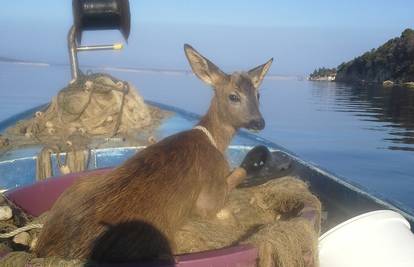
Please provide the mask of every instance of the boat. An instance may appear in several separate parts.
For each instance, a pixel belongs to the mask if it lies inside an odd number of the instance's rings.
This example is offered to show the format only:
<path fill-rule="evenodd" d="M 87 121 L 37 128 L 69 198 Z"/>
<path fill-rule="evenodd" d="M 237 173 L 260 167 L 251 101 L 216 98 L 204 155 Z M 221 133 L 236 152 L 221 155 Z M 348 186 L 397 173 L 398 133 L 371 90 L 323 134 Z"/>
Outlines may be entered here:
<path fill-rule="evenodd" d="M 228 150 L 228 158 L 232 166 L 238 166 L 249 150 L 258 145 L 266 146 L 275 156 L 285 158 L 290 164 L 288 172 L 300 177 L 310 184 L 311 191 L 317 195 L 323 204 L 326 216 L 323 228 L 325 233 L 342 223 L 369 212 L 380 210 L 390 210 L 402 215 L 411 224 L 411 230 L 414 223 L 414 217 L 398 207 L 371 194 L 333 174 L 321 168 L 303 160 L 288 150 L 272 142 L 250 133 L 241 131 L 235 138 Z M 35 177 L 36 156 L 41 147 L 28 147 L 14 151 L 10 151 L 0 157 L 0 173 L 2 173 L 1 186 L 7 189 L 5 195 L 17 205 L 33 216 L 37 216 L 49 209 L 60 194 L 79 177 L 79 173 L 56 177 L 37 183 Z M 257 258 L 257 250 L 250 246 L 239 246 L 213 251 L 197 253 L 180 257 L 178 266 L 223 266 L 224 261 L 229 266 L 237 266 L 240 262 L 250 267 L 249 263 L 255 263 Z M 144 147 L 115 147 L 93 150 L 87 172 L 106 172 L 128 158 Z M 197 121 L 198 115 L 168 105 L 151 102 L 149 103 L 174 114 L 162 123 L 158 129 L 159 136 L 167 136 L 179 131 L 191 128 Z M 32 116 L 38 108 L 34 108 L 13 117 L 0 123 L 0 132 L 13 123 L 25 117 Z"/>
<path fill-rule="evenodd" d="M 320 266 L 388 266 L 392 259 L 392 266 L 410 266 L 414 265 L 413 253 L 407 256 L 408 251 L 414 251 L 414 236 L 411 229 L 414 225 L 414 216 L 396 205 L 375 195 L 355 184 L 351 183 L 320 167 L 305 161 L 287 149 L 257 135 L 241 130 L 233 140 L 227 151 L 228 161 L 233 168 L 239 166 L 248 153 L 258 146 L 266 147 L 277 162 L 273 175 L 266 175 L 276 179 L 283 175 L 293 175 L 308 183 L 311 191 L 319 198 L 323 205 L 324 217 L 320 242 Z M 49 209 L 64 190 L 80 177 L 86 174 L 103 174 L 120 164 L 138 151 L 144 149 L 145 145 L 127 146 L 115 138 L 109 138 L 105 147 L 90 150 L 87 170 L 80 173 L 58 174 L 57 162 L 60 157 L 65 157 L 65 153 L 52 155 L 53 171 L 57 176 L 43 181 L 36 181 L 36 160 L 43 147 L 33 144 L 6 151 L 0 155 L 0 186 L 4 191 L 5 196 L 29 215 L 38 216 Z M 236 245 L 225 248 L 176 256 L 175 266 L 256 266 L 258 257 L 258 249 L 250 245 Z M 154 130 L 154 135 L 161 139 L 170 135 L 193 127 L 201 116 L 163 103 L 146 101 L 146 104 L 169 114 Z M 9 127 L 24 119 L 34 117 L 39 110 L 45 110 L 46 104 L 20 113 L 0 122 L 0 134 Z M 374 246 L 371 235 L 367 235 L 369 227 L 382 230 L 377 235 L 376 243 L 390 241 L 389 245 L 383 245 L 389 254 L 377 255 L 375 259 L 365 246 Z M 70 49 L 72 72 L 74 80 L 78 77 L 77 61 L 74 49 Z M 266 176 L 261 178 L 248 180 L 245 186 L 267 182 Z M 349 262 L 353 255 L 357 255 L 357 251 L 364 253 L 356 258 L 358 265 Z M 73 39 L 77 34 L 72 28 L 69 37 L 69 44 L 73 46 Z M 355 234 L 359 244 L 345 238 Z M 122 32 L 127 36 L 129 31 L 127 26 Z M 132 266 L 148 266 L 136 262 Z M 89 49 L 105 49 L 105 47 L 94 47 Z M 153 266 L 165 266 L 159 262 Z M 379 253 L 374 248 L 370 252 Z M 390 226 L 389 221 L 396 223 Z"/>

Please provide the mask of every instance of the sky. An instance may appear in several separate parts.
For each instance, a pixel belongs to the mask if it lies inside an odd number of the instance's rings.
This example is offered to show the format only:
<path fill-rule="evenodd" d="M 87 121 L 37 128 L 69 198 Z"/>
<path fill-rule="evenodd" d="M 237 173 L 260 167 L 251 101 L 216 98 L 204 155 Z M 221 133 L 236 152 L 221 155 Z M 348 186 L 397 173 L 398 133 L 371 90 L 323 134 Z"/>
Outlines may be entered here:
<path fill-rule="evenodd" d="M 414 27 L 414 1 L 355 0 L 341 1 L 275 1 L 265 0 L 251 1 L 243 0 L 233 1 L 145 0 L 147 1 L 130 0 L 132 21 L 130 38 L 123 52 L 99 52 L 80 55 L 80 64 L 91 64 L 147 68 L 188 69 L 182 48 L 184 43 L 189 43 L 227 72 L 249 68 L 260 64 L 272 57 L 276 60 L 270 73 L 284 75 L 306 75 L 316 68 L 321 66 L 334 67 L 380 45 L 389 39 L 399 36 L 405 28 Z M 5 56 L 31 60 L 61 63 L 67 63 L 66 36 L 72 21 L 71 0 L 16 0 L 3 2 L 0 11 L 0 56 Z M 122 38 L 119 32 L 88 32 L 84 34 L 83 44 L 119 42 Z"/>

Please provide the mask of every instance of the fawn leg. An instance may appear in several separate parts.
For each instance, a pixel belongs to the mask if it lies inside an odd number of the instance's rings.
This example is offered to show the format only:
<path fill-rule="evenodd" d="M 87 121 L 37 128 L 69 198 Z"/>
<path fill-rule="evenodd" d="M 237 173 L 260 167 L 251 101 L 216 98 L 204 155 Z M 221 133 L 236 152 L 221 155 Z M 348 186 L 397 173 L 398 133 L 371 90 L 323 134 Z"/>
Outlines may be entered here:
<path fill-rule="evenodd" d="M 244 168 L 238 167 L 233 170 L 229 176 L 228 175 L 226 179 L 227 187 L 227 192 L 229 192 L 236 187 L 242 182 L 243 182 L 247 175 L 246 171 Z"/>
<path fill-rule="evenodd" d="M 213 179 L 203 187 L 198 197 L 196 204 L 196 213 L 202 217 L 210 217 L 216 215 L 223 206 L 228 193 L 244 180 L 246 176 L 246 171 L 242 168 L 236 168 L 224 179 Z"/>

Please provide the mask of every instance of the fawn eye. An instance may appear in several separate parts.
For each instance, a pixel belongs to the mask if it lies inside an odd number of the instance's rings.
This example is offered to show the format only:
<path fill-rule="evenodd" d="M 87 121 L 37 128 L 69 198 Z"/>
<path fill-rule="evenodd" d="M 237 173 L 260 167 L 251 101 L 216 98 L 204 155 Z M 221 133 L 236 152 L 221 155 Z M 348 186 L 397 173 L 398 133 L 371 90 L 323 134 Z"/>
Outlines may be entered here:
<path fill-rule="evenodd" d="M 229 96 L 229 100 L 233 102 L 240 102 L 240 97 L 238 95 L 234 94 L 230 94 Z"/>

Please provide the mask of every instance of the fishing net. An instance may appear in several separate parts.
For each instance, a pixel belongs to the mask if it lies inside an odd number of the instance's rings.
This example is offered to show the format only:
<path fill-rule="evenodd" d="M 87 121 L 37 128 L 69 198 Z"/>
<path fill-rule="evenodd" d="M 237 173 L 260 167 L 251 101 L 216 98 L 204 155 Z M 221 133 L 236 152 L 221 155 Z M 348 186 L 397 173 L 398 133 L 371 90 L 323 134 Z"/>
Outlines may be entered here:
<path fill-rule="evenodd" d="M 225 206 L 216 218 L 206 220 L 198 218 L 191 218 L 176 235 L 177 250 L 175 254 L 189 253 L 215 249 L 241 244 L 251 244 L 258 248 L 259 254 L 259 266 L 299 267 L 304 266 L 318 266 L 317 244 L 321 221 L 321 202 L 309 191 L 307 183 L 292 177 L 285 177 L 280 179 L 272 180 L 262 185 L 249 188 L 236 189 L 231 193 Z M 58 258 L 51 258 L 39 259 L 30 253 L 30 247 L 33 247 L 40 230 L 35 229 L 28 231 L 30 237 L 27 243 L 25 252 L 15 252 L 11 254 L 0 263 L 11 263 L 15 261 L 33 264 L 34 262 L 68 264 L 67 266 L 82 266 L 85 262 L 73 260 L 68 262 Z M 3 250 L 13 251 L 10 247 L 12 241 L 3 239 Z M 36 219 L 31 223 L 40 223 L 47 220 L 47 213 Z M 7 232 L 6 228 L 0 228 L 0 232 Z"/>
<path fill-rule="evenodd" d="M 103 147 L 111 142 L 119 146 L 146 145 L 154 139 L 153 133 L 162 119 L 166 117 L 168 113 L 145 103 L 143 99 L 132 85 L 124 81 L 119 80 L 109 75 L 97 73 L 81 76 L 74 82 L 61 90 L 44 109 L 37 111 L 33 117 L 19 122 L 7 129 L 4 134 L 0 136 L 0 152 L 28 145 L 39 144 L 44 147 L 39 154 L 37 162 L 37 178 L 41 180 L 52 175 L 51 155 L 56 153 L 60 172 L 64 174 L 77 171 L 83 171 L 86 167 L 88 160 L 88 153 L 91 148 Z"/>
<path fill-rule="evenodd" d="M 317 254 L 317 243 L 321 221 L 321 203 L 308 189 L 307 184 L 300 180 L 292 177 L 286 177 L 279 179 L 273 180 L 259 186 L 234 190 L 231 194 L 226 205 L 214 220 L 191 219 L 176 236 L 180 253 L 195 252 L 226 247 L 246 243 L 255 245 L 259 250 L 260 266 L 281 266 L 285 267 L 302 266 L 317 266 L 318 261 Z"/>

